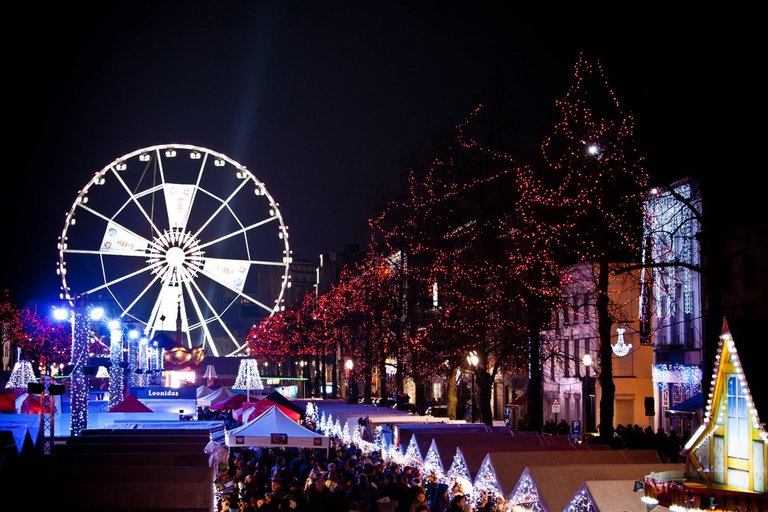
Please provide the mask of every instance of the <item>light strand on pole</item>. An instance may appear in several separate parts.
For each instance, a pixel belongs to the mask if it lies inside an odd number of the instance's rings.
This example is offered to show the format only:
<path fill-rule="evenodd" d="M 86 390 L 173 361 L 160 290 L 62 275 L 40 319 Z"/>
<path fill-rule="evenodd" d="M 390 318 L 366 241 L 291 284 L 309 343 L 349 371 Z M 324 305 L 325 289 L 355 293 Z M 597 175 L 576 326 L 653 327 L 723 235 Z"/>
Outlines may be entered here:
<path fill-rule="evenodd" d="M 114 328 L 110 330 L 110 361 L 111 365 L 109 369 L 110 376 L 109 385 L 109 400 L 108 404 L 109 410 L 121 402 L 123 398 L 125 386 L 125 382 L 124 369 L 121 364 L 123 361 L 123 344 L 122 346 L 123 332 L 121 328 Z"/>
<path fill-rule="evenodd" d="M 71 376 L 71 432 L 73 436 L 78 436 L 88 426 L 88 379 L 83 369 L 87 363 L 88 354 L 87 349 L 89 334 L 88 316 L 83 298 L 75 298 L 72 321 L 72 341 L 71 362 L 73 369 Z"/>

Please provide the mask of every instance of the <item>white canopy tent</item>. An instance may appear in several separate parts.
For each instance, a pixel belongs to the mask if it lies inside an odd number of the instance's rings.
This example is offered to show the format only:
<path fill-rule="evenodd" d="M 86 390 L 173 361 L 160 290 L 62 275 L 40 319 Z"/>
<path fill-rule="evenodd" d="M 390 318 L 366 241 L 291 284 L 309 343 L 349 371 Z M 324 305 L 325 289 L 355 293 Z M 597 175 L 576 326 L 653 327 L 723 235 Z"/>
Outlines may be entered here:
<path fill-rule="evenodd" d="M 329 445 L 329 437 L 315 432 L 304 427 L 294 421 L 284 413 L 276 406 L 272 406 L 260 415 L 241 426 L 226 432 L 226 444 L 230 447 L 247 447 L 251 446 L 264 447 L 284 447 L 317 448 L 327 449 Z"/>
<path fill-rule="evenodd" d="M 225 400 L 235 394 L 229 387 L 223 386 L 204 396 L 198 396 L 197 401 L 198 406 L 210 407 L 211 405 L 220 401 Z"/>

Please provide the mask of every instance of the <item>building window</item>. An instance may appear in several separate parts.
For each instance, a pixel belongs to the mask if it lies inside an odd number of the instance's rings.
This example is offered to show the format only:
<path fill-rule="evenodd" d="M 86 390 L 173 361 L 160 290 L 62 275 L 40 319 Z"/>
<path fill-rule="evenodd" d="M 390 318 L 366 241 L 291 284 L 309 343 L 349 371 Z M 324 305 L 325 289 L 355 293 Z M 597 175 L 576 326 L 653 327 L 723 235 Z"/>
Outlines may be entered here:
<path fill-rule="evenodd" d="M 673 394 L 672 401 L 672 405 L 677 405 L 683 401 L 683 393 L 681 384 L 673 384 L 672 387 Z"/>
<path fill-rule="evenodd" d="M 563 340 L 564 356 L 564 377 L 570 377 L 570 368 L 571 364 L 570 351 L 570 345 L 571 341 L 568 339 Z"/>
<path fill-rule="evenodd" d="M 734 374 L 729 374 L 727 381 L 727 409 L 728 423 L 727 428 L 728 456 L 743 459 L 748 459 L 749 437 L 749 430 L 748 415 L 745 384 Z"/>
<path fill-rule="evenodd" d="M 442 395 L 442 384 L 439 382 L 435 382 L 432 384 L 433 398 L 436 401 L 442 401 L 443 396 Z"/>
<path fill-rule="evenodd" d="M 565 305 L 563 309 L 563 325 L 567 325 L 570 323 L 569 316 L 569 309 L 568 305 Z"/>
<path fill-rule="evenodd" d="M 590 294 L 583 294 L 583 323 L 585 324 L 589 323 L 590 319 Z"/>

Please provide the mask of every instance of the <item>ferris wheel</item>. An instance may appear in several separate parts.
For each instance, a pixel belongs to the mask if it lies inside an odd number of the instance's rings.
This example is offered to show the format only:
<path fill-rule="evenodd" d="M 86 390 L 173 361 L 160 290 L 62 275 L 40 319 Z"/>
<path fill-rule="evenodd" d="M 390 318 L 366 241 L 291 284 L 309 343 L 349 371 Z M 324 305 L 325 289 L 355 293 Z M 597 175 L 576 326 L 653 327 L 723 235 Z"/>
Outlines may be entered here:
<path fill-rule="evenodd" d="M 58 246 L 58 270 L 62 285 L 62 298 L 73 302 L 78 297 L 100 298 L 113 302 L 121 321 L 139 325 L 150 340 L 160 331 L 176 331 L 188 347 L 202 346 L 213 356 L 235 355 L 243 351 L 246 334 L 257 319 L 284 309 L 284 296 L 290 284 L 289 268 L 291 261 L 287 227 L 276 202 L 262 183 L 244 166 L 222 154 L 194 145 L 168 144 L 143 148 L 121 156 L 96 173 L 77 195 L 66 217 Z"/>

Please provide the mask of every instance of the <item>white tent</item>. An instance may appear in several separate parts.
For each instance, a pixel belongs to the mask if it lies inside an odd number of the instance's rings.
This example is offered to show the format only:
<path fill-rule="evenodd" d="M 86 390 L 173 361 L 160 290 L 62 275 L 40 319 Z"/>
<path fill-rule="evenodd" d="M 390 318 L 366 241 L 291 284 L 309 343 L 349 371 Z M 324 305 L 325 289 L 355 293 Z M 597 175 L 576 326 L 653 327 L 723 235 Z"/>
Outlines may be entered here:
<path fill-rule="evenodd" d="M 201 398 L 206 396 L 214 391 L 213 389 L 208 387 L 208 386 L 203 385 L 196 387 L 196 398 Z"/>
<path fill-rule="evenodd" d="M 315 432 L 300 425 L 291 419 L 276 406 L 272 406 L 259 416 L 241 426 L 226 432 L 226 444 L 230 447 L 244 446 L 275 447 L 329 448 L 329 437 Z"/>
<path fill-rule="evenodd" d="M 209 407 L 214 403 L 227 399 L 235 394 L 229 387 L 223 386 L 204 396 L 197 398 L 197 405 L 200 406 Z"/>

